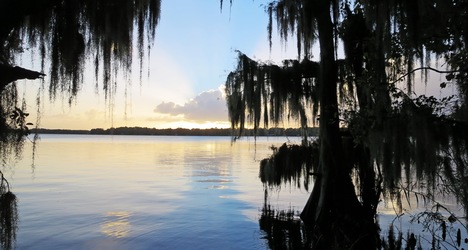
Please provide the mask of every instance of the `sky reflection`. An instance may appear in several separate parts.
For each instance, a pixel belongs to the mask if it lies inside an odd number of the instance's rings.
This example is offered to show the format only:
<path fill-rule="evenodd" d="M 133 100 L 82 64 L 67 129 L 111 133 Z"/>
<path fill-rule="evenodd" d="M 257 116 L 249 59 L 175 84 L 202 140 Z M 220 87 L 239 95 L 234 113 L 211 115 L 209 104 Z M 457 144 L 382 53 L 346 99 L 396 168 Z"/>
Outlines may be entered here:
<path fill-rule="evenodd" d="M 101 225 L 101 232 L 106 235 L 110 237 L 121 238 L 127 237 L 130 233 L 131 227 L 129 220 L 131 213 L 127 211 L 120 211 L 118 212 L 108 212 L 104 217 L 104 221 Z"/>
<path fill-rule="evenodd" d="M 28 148 L 24 151 L 25 158 L 9 173 L 14 191 L 19 199 L 20 221 L 17 240 L 18 249 L 208 249 L 231 247 L 239 249 L 265 249 L 265 243 L 258 225 L 259 210 L 263 205 L 263 188 L 258 176 L 258 161 L 271 153 L 270 145 L 284 143 L 276 139 L 266 139 L 255 146 L 252 139 L 231 144 L 230 137 L 174 137 L 140 136 L 85 136 L 43 135 L 39 145 L 33 174 Z M 295 202 L 283 200 L 279 203 L 275 197 L 273 203 L 290 205 Z M 302 205 L 305 199 L 301 199 L 296 206 Z M 290 197 L 290 193 L 285 192 L 283 197 Z"/>

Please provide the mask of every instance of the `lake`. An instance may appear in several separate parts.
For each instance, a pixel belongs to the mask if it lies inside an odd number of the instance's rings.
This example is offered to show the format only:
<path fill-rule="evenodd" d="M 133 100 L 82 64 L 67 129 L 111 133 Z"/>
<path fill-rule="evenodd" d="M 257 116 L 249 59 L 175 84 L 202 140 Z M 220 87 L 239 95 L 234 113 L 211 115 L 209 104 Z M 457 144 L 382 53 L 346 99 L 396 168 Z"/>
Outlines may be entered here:
<path fill-rule="evenodd" d="M 278 146 L 288 141 L 298 143 L 301 138 L 273 137 L 245 138 L 231 144 L 231 137 L 168 136 L 53 135 L 43 134 L 38 144 L 34 161 L 32 159 L 32 144 L 27 143 L 21 160 L 16 165 L 2 169 L 18 199 L 19 221 L 16 240 L 16 249 L 244 249 L 269 249 L 266 232 L 260 229 L 262 209 L 264 205 L 264 188 L 258 176 L 259 161 L 271 155 L 271 145 Z M 402 233 L 412 232 L 426 240 L 422 241 L 423 248 L 430 247 L 432 236 L 420 223 L 409 223 L 416 213 L 425 209 L 417 206 L 405 206 L 404 214 L 395 220 L 395 213 L 392 202 L 380 204 L 379 215 L 383 236 L 388 232 L 388 225 L 392 222 L 402 229 Z M 301 211 L 310 193 L 285 185 L 279 190 L 269 190 L 269 204 L 275 209 Z M 457 212 L 460 217 L 464 214 L 453 198 L 445 197 L 442 204 Z M 455 224 L 453 230 L 464 227 Z M 464 229 L 463 238 L 467 235 Z M 455 236 L 452 230 L 450 236 Z"/>
<path fill-rule="evenodd" d="M 19 221 L 16 245 L 18 249 L 237 249 L 268 249 L 264 234 L 259 227 L 259 214 L 264 202 L 264 189 L 258 177 L 259 161 L 271 154 L 270 147 L 291 140 L 298 142 L 301 138 L 272 137 L 248 138 L 232 143 L 230 137 L 129 136 L 73 135 L 41 135 L 33 165 L 30 143 L 26 145 L 23 159 L 4 172 L 18 198 Z M 270 201 L 272 205 L 282 209 L 292 208 L 300 210 L 308 198 L 307 192 L 286 187 L 271 195 Z"/>

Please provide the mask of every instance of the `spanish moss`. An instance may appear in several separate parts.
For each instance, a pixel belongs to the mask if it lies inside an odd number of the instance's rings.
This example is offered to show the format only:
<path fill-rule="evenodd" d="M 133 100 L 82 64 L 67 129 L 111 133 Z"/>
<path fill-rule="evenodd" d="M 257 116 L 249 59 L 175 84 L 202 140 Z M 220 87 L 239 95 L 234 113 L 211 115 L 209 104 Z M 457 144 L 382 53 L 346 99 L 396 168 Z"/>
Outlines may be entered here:
<path fill-rule="evenodd" d="M 33 124 L 26 121 L 28 114 L 24 101 L 20 100 L 15 81 L 22 79 L 43 79 L 46 74 L 49 82 L 41 81 L 38 90 L 47 90 L 52 101 L 59 96 L 65 99 L 71 106 L 85 81 L 83 75 L 85 70 L 90 64 L 94 64 L 95 81 L 101 85 L 107 102 L 111 108 L 116 89 L 117 77 L 129 77 L 133 64 L 134 48 L 136 48 L 139 61 L 141 77 L 145 51 L 150 51 L 155 35 L 155 30 L 159 20 L 161 4 L 160 0 L 111 1 L 104 0 L 92 1 L 71 0 L 67 1 L 58 1 L 52 0 L 40 1 L 22 0 L 20 1 L 1 1 L 0 9 L 0 137 L 2 161 L 11 156 L 19 157 L 25 138 Z M 14 65 L 20 62 L 25 52 L 31 53 L 31 58 L 40 57 L 40 72 L 27 69 Z"/>
<path fill-rule="evenodd" d="M 260 171 L 259 175 L 260 179 L 265 186 L 270 188 L 275 187 L 279 188 L 283 185 L 288 184 L 295 185 L 298 189 L 302 186 L 305 190 L 309 190 L 310 179 L 311 177 L 317 169 L 318 164 L 318 160 L 316 157 L 318 154 L 318 144 L 314 142 L 307 146 L 292 145 L 284 144 L 278 148 L 272 148 L 273 152 L 272 157 L 264 159 L 260 162 Z"/>
<path fill-rule="evenodd" d="M 133 65 L 134 49 L 135 47 L 139 61 L 141 79 L 144 55 L 151 50 L 160 14 L 161 0 L 108 1 L 104 0 L 69 0 L 65 1 L 47 0 L 42 1 L 28 0 L 0 1 L 0 150 L 1 166 L 6 166 L 21 157 L 23 147 L 32 124 L 27 120 L 29 115 L 25 101 L 18 92 L 16 80 L 25 79 L 29 80 L 42 79 L 47 75 L 48 82 L 41 80 L 36 102 L 38 117 L 35 125 L 39 127 L 40 117 L 41 92 L 48 89 L 51 100 L 55 100 L 59 96 L 67 100 L 71 106 L 84 83 L 84 72 L 92 63 L 94 67 L 95 81 L 100 83 L 107 102 L 111 103 L 116 89 L 117 77 L 123 76 L 127 82 Z M 3 249 L 12 249 L 14 245 L 17 223 L 16 197 L 10 190 L 8 182 L 0 171 L 1 176 L 0 191 L 0 243 Z M 31 58 L 40 57 L 40 71 L 27 69 L 19 65 L 25 52 L 31 54 Z M 33 162 L 34 157 L 37 135 L 33 139 Z"/>
<path fill-rule="evenodd" d="M 320 231 L 325 234 L 341 230 L 344 238 L 360 237 L 373 228 L 374 218 L 382 196 L 397 203 L 402 209 L 402 199 L 412 192 L 424 193 L 427 198 L 440 194 L 454 195 L 464 207 L 467 216 L 466 169 L 468 161 L 467 91 L 466 32 L 466 2 L 460 1 L 302 1 L 271 1 L 266 10 L 270 20 L 267 25 L 270 48 L 274 23 L 284 43 L 292 34 L 296 36 L 300 60 L 285 60 L 282 66 L 253 61 L 245 55 L 239 53 L 238 66 L 226 79 L 226 89 L 231 125 L 240 135 L 247 125 L 256 129 L 262 125 L 266 127 L 271 123 L 278 125 L 285 117 L 299 121 L 301 127 L 307 126 L 310 117 L 319 119 L 318 150 L 310 151 L 311 159 L 318 159 L 317 168 L 312 171 L 317 177 L 309 199 L 301 215 L 305 223 L 321 227 Z M 260 174 L 262 182 L 269 187 L 277 187 L 288 183 L 307 188 L 305 174 L 312 170 L 304 163 L 305 155 L 296 155 L 300 150 L 290 144 L 274 150 L 272 157 L 261 161 Z M 457 86 L 455 95 L 442 98 L 414 94 L 415 84 L 428 84 L 429 70 L 438 74 L 442 80 L 432 79 L 442 89 L 449 85 Z M 316 43 L 320 49 L 320 61 L 312 62 L 311 48 Z M 340 42 L 344 45 L 345 59 L 338 59 L 337 46 Z M 340 247 L 348 248 L 355 243 L 343 240 Z M 436 69 L 431 66 L 442 59 L 446 63 Z M 421 72 L 421 81 L 416 81 L 415 72 Z M 378 243 L 379 239 L 370 237 L 368 242 Z M 363 218 L 361 222 L 352 221 L 357 216 Z M 339 208 L 345 200 L 349 207 Z"/>
<path fill-rule="evenodd" d="M 0 31 L 0 40 L 3 46 L 0 48 L 1 64 L 13 64 L 19 52 L 26 49 L 40 51 L 42 71 L 48 70 L 50 78 L 49 91 L 52 99 L 59 93 L 67 94 L 71 101 L 76 95 L 80 89 L 83 81 L 83 72 L 88 59 L 93 56 L 96 75 L 102 83 L 102 87 L 106 94 L 111 94 L 112 75 L 120 71 L 131 71 L 133 52 L 133 40 L 137 41 L 137 49 L 141 68 L 145 49 L 150 48 L 155 35 L 155 30 L 160 14 L 160 0 L 112 1 L 41 1 L 41 2 L 25 0 L 23 1 L 8 1 L 1 4 L 2 27 Z M 12 10 L 16 13 L 7 13 Z M 137 38 L 133 39 L 135 33 Z M 45 64 L 50 61 L 50 65 Z"/>
<path fill-rule="evenodd" d="M 302 128 L 307 128 L 309 119 L 306 113 L 312 109 L 312 119 L 313 121 L 318 111 L 317 100 L 317 85 L 318 63 L 305 59 L 300 62 L 296 60 L 292 60 L 284 61 L 283 66 L 259 63 L 239 52 L 238 63 L 238 69 L 229 74 L 226 83 L 226 96 L 232 129 L 238 129 L 240 137 L 247 123 L 254 127 L 255 132 L 261 125 L 268 127 L 271 121 L 276 126 L 285 119 L 299 120 Z M 307 133 L 303 135 L 307 138 Z"/>
<path fill-rule="evenodd" d="M 17 201 L 16 196 L 10 191 L 10 187 L 8 181 L 4 177 L 2 172 L 0 171 L 1 182 L 0 183 L 0 244 L 3 249 L 9 250 L 14 248 L 14 244 L 16 239 L 16 233 L 18 220 Z"/>

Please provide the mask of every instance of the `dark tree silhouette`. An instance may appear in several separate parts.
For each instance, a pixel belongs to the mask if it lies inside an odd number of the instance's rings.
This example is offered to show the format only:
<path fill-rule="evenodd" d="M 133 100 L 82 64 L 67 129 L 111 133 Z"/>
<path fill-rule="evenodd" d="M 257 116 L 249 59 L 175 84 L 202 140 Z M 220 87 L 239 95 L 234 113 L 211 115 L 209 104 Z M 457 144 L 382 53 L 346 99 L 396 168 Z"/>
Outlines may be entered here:
<path fill-rule="evenodd" d="M 105 1 L 77 0 L 64 1 L 50 0 L 36 1 L 30 0 L 8 1 L 0 1 L 0 119 L 2 150 L 2 156 L 7 156 L 11 151 L 9 146 L 11 141 L 21 141 L 21 137 L 27 128 L 24 118 L 27 114 L 19 100 L 17 90 L 14 81 L 21 79 L 33 79 L 42 78 L 46 71 L 50 80 L 47 87 L 43 82 L 39 88 L 48 88 L 51 98 L 55 98 L 57 94 L 67 97 L 71 103 L 82 86 L 82 76 L 86 62 L 90 61 L 94 66 L 96 82 L 100 82 L 107 98 L 111 96 L 115 90 L 114 80 L 118 73 L 130 73 L 132 64 L 134 40 L 140 62 L 140 76 L 145 52 L 151 48 L 160 13 L 160 0 Z M 25 51 L 29 51 L 40 59 L 40 70 L 28 69 L 15 65 L 18 58 Z M 17 110 L 21 110 L 21 114 L 13 115 Z M 12 136 L 14 133 L 21 136 Z"/>
<path fill-rule="evenodd" d="M 20 157 L 25 138 L 32 124 L 27 121 L 26 102 L 20 100 L 15 81 L 22 79 L 42 79 L 47 71 L 50 81 L 46 84 L 43 80 L 37 88 L 48 89 L 52 99 L 60 95 L 73 101 L 83 84 L 82 77 L 85 67 L 90 58 L 95 71 L 96 87 L 100 83 L 107 99 L 115 92 L 114 80 L 118 73 L 130 74 L 132 69 L 133 48 L 136 47 L 139 60 L 141 77 L 145 51 L 150 51 L 155 34 L 155 29 L 159 19 L 161 0 L 124 0 L 120 1 L 94 0 L 2 0 L 0 4 L 0 157 L 4 166 L 10 156 Z M 0 195 L 0 243 L 4 249 L 10 249 L 14 244 L 16 224 L 16 198 L 9 188 L 8 183 L 1 174 Z M 29 69 L 16 65 L 16 61 L 24 51 L 28 51 L 40 60 L 40 69 Z M 40 101 L 38 96 L 38 106 Z"/>
<path fill-rule="evenodd" d="M 426 196 L 431 197 L 442 188 L 449 190 L 465 205 L 467 200 L 465 175 L 468 161 L 467 91 L 466 28 L 468 5 L 465 1 L 335 1 L 324 0 L 302 1 L 281 0 L 272 2 L 266 7 L 271 20 L 267 26 L 271 36 L 275 21 L 279 32 L 285 41 L 292 34 L 296 35 L 300 60 L 287 60 L 280 66 L 256 62 L 239 52 L 238 67 L 228 77 L 226 83 L 227 100 L 232 127 L 242 135 L 243 128 L 249 123 L 256 129 L 262 124 L 267 127 L 272 121 L 276 126 L 284 117 L 300 120 L 302 127 L 307 128 L 307 118 L 319 116 L 318 150 L 312 158 L 319 157 L 314 167 L 307 163 L 310 156 L 293 154 L 294 147 L 290 147 L 291 154 L 278 150 L 268 161 L 262 161 L 261 178 L 267 185 L 279 185 L 278 180 L 299 182 L 298 173 L 303 173 L 302 168 L 312 168 L 315 181 L 310 197 L 301 215 L 302 220 L 314 229 L 317 236 L 314 246 L 361 249 L 376 248 L 379 240 L 375 218 L 377 206 L 382 195 L 395 200 L 401 206 L 401 194 L 411 192 L 413 186 L 425 186 Z M 441 89 L 448 84 L 457 85 L 458 95 L 439 100 L 433 97 L 413 95 L 414 72 L 420 72 L 423 80 L 429 70 L 440 73 L 448 80 L 440 83 Z M 287 166 L 288 170 L 279 170 L 286 167 L 278 153 L 285 157 L 295 156 L 304 159 L 304 163 Z M 312 62 L 311 48 L 316 43 L 320 50 L 319 61 Z M 431 63 L 442 59 L 445 63 L 445 69 L 432 68 Z M 337 46 L 343 44 L 345 55 L 344 60 L 338 59 Z M 406 92 L 398 88 L 406 79 Z M 309 176 L 305 174 L 304 179 L 306 184 Z M 311 147 L 304 142 L 303 147 Z"/>

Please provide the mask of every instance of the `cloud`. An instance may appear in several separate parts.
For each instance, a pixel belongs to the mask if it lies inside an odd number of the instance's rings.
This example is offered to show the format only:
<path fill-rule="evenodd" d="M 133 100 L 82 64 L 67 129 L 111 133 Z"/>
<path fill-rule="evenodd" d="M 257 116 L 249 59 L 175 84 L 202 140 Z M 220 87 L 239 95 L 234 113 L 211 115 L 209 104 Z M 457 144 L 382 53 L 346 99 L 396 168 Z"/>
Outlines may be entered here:
<path fill-rule="evenodd" d="M 224 122 L 228 121 L 228 115 L 226 102 L 221 88 L 216 90 L 209 90 L 201 93 L 194 98 L 181 105 L 176 104 L 173 102 L 163 102 L 156 106 L 153 112 L 160 114 L 164 114 L 172 116 L 183 116 L 185 121 L 200 123 L 213 122 L 219 121 Z"/>

